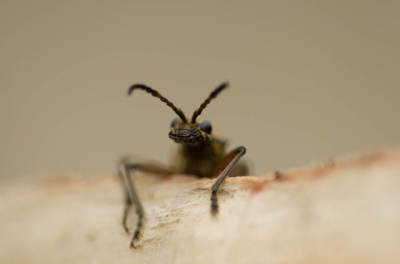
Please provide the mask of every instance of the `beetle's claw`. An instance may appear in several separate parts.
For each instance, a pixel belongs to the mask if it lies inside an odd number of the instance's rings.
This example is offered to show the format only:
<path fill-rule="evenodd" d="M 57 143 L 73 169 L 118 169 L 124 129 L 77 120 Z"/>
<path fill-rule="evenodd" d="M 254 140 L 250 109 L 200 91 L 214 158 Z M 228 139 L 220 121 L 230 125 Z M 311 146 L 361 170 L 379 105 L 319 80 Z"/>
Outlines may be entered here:
<path fill-rule="evenodd" d="M 132 249 L 132 248 L 136 249 L 136 247 L 134 245 L 134 240 L 133 238 L 130 244 L 130 248 Z"/>
<path fill-rule="evenodd" d="M 130 248 L 135 248 L 136 250 L 136 247 L 134 245 L 134 241 L 139 239 L 140 233 L 140 231 L 138 230 L 136 230 L 134 235 L 132 239 L 130 244 Z"/>
<path fill-rule="evenodd" d="M 216 216 L 218 212 L 218 200 L 217 196 L 216 191 L 212 191 L 211 200 L 211 212 L 213 216 Z"/>
<path fill-rule="evenodd" d="M 214 217 L 218 214 L 218 205 L 212 205 L 211 208 L 211 212 Z"/>

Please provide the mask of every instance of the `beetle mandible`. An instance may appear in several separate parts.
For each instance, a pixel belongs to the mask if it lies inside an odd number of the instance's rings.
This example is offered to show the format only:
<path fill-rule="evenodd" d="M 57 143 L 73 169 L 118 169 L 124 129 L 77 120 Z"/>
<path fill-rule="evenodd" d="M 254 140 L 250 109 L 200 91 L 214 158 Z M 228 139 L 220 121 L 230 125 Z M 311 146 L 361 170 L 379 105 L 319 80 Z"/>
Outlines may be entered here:
<path fill-rule="evenodd" d="M 225 81 L 212 91 L 207 99 L 194 112 L 190 121 L 186 117 L 181 109 L 176 107 L 175 105 L 157 91 L 146 85 L 142 84 L 133 84 L 128 90 L 128 95 L 131 95 L 133 91 L 138 89 L 143 90 L 158 98 L 169 106 L 180 117 L 174 119 L 171 123 L 170 128 L 169 137 L 177 143 L 181 143 L 179 147 L 179 158 L 180 162 L 175 169 L 149 163 L 134 162 L 124 157 L 119 163 L 118 170 L 124 184 L 125 198 L 125 206 L 122 223 L 127 234 L 129 230 L 126 224 L 129 209 L 134 203 L 136 207 L 136 213 L 138 216 L 138 220 L 135 232 L 130 245 L 134 249 L 134 241 L 139 238 L 140 233 L 142 226 L 144 211 L 137 193 L 132 176 L 136 170 L 155 174 L 170 175 L 177 173 L 189 174 L 201 177 L 206 177 L 210 178 L 218 176 L 211 189 L 211 212 L 214 217 L 218 212 L 218 205 L 217 192 L 221 184 L 227 176 L 244 176 L 248 174 L 248 167 L 243 163 L 238 163 L 239 159 L 246 153 L 245 147 L 240 146 L 225 154 L 226 140 L 218 137 L 213 131 L 210 122 L 206 121 L 197 121 L 197 118 L 212 100 L 222 91 L 228 88 L 229 84 Z"/>

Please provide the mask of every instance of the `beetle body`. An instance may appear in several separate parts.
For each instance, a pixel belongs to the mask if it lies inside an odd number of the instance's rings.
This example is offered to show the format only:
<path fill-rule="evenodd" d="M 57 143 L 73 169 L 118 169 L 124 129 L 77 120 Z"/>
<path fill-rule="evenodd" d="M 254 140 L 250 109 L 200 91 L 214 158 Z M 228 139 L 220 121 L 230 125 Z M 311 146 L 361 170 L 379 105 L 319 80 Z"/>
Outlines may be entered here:
<path fill-rule="evenodd" d="M 138 163 L 123 159 L 119 164 L 119 174 L 126 184 L 124 185 L 126 201 L 123 219 L 123 225 L 126 231 L 129 231 L 126 222 L 128 212 L 131 206 L 135 204 L 138 217 L 137 227 L 131 242 L 131 247 L 134 247 L 134 240 L 138 239 L 140 234 L 144 212 L 142 205 L 137 194 L 133 179 L 133 175 L 136 170 L 165 175 L 170 175 L 176 173 L 181 173 L 193 175 L 200 177 L 218 177 L 211 189 L 211 213 L 215 216 L 218 212 L 218 205 L 217 192 L 221 184 L 227 176 L 247 175 L 248 170 L 245 164 L 238 163 L 239 159 L 245 154 L 246 149 L 241 146 L 236 148 L 230 152 L 226 154 L 226 141 L 217 135 L 213 130 L 210 122 L 206 121 L 196 121 L 197 118 L 211 101 L 222 91 L 228 87 L 228 83 L 223 83 L 218 86 L 200 106 L 199 108 L 195 110 L 190 122 L 186 117 L 181 109 L 177 108 L 174 104 L 155 90 L 143 84 L 136 84 L 131 86 L 128 91 L 128 96 L 136 89 L 143 90 L 158 98 L 169 106 L 179 117 L 174 119 L 170 124 L 169 138 L 179 144 L 177 158 L 175 159 L 176 163 L 173 169 L 158 165 L 147 163 Z"/>

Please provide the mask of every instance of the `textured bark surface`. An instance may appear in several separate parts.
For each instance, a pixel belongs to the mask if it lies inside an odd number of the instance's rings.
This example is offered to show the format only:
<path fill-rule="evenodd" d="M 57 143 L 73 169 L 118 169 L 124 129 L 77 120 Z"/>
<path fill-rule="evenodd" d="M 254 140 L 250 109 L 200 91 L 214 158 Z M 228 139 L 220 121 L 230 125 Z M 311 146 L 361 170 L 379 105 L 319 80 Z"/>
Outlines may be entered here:
<path fill-rule="evenodd" d="M 210 214 L 210 188 L 214 180 L 178 175 L 167 178 L 150 175 L 137 174 L 136 181 L 145 211 L 143 232 L 137 249 L 129 249 L 131 235 L 127 235 L 121 225 L 123 206 L 122 188 L 117 177 L 105 175 L 97 176 L 55 175 L 6 184 L 0 187 L 0 234 L 0 263 L 400 263 L 400 190 L 400 154 L 394 150 L 346 158 L 330 163 L 282 173 L 256 177 L 240 177 L 227 179 L 219 193 L 220 214 L 214 219 Z M 133 230 L 137 219 L 133 209 L 129 217 L 129 225 Z"/>

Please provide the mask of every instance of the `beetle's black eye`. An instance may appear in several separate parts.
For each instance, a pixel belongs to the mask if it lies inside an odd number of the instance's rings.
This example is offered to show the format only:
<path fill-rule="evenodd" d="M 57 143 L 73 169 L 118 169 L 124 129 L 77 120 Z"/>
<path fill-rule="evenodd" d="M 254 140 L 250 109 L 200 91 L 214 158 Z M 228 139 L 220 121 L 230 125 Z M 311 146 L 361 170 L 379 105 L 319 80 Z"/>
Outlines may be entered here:
<path fill-rule="evenodd" d="M 178 120 L 180 119 L 176 118 L 173 120 L 172 121 L 170 126 L 173 127 L 181 122 Z"/>
<path fill-rule="evenodd" d="M 205 132 L 205 133 L 210 134 L 212 130 L 212 127 L 210 123 L 211 122 L 205 121 L 204 122 L 200 124 L 200 129 Z"/>

